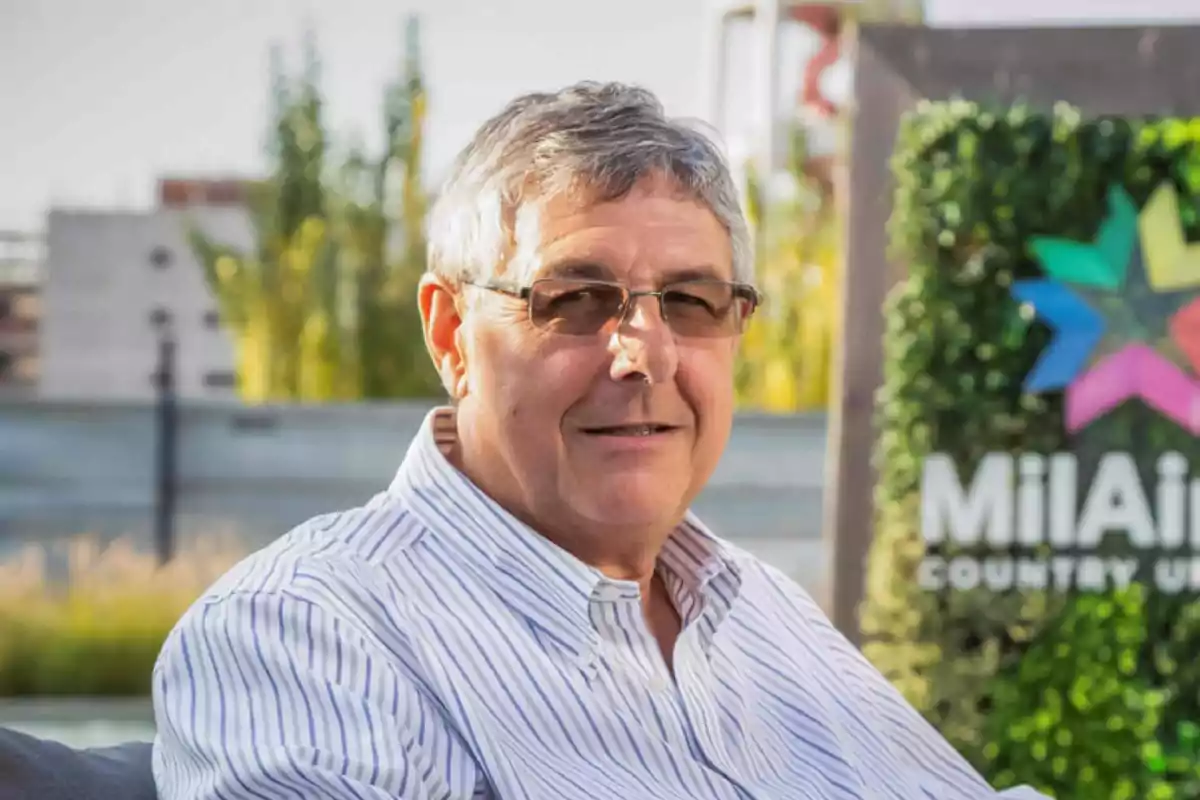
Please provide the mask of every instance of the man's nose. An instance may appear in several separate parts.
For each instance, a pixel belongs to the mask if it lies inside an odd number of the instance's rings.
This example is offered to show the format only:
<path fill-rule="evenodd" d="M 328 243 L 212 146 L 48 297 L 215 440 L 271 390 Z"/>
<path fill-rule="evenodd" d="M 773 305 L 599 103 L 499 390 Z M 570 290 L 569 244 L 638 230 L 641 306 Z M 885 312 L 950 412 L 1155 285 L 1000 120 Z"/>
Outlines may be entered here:
<path fill-rule="evenodd" d="M 613 360 L 610 372 L 612 379 L 617 381 L 639 378 L 651 384 L 666 383 L 673 380 L 678 364 L 678 356 L 675 339 L 662 315 L 658 297 L 642 295 L 633 297 L 624 317 L 620 320 L 609 341 L 609 349 L 613 356 Z"/>

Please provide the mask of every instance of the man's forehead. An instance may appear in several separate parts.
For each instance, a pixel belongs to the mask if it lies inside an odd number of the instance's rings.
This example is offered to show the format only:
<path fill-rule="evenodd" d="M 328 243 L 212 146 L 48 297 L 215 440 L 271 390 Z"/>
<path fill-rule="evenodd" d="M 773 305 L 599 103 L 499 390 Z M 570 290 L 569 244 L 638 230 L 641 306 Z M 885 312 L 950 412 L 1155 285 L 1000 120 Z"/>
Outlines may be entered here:
<path fill-rule="evenodd" d="M 560 196 L 541 203 L 531 202 L 518 209 L 514 227 L 514 249 L 509 274 L 529 280 L 538 277 L 563 277 L 610 279 L 624 276 L 633 268 L 665 280 L 728 279 L 732 276 L 732 251 L 728 233 L 707 206 L 675 193 L 642 192 L 640 198 L 629 195 L 618 200 L 595 203 Z M 626 201 L 638 199 L 680 207 L 678 213 L 660 204 L 657 215 L 648 207 L 620 211 L 614 207 Z"/>
<path fill-rule="evenodd" d="M 537 267 L 533 278 L 569 278 L 589 280 L 615 280 L 628 277 L 627 272 L 614 265 L 617 261 L 603 256 L 591 257 L 568 256 L 564 258 L 543 260 Z M 672 262 L 667 261 L 653 265 L 653 276 L 661 282 L 704 280 L 728 280 L 730 268 L 722 269 L 710 263 Z M 647 270 L 638 270 L 645 275 Z"/>

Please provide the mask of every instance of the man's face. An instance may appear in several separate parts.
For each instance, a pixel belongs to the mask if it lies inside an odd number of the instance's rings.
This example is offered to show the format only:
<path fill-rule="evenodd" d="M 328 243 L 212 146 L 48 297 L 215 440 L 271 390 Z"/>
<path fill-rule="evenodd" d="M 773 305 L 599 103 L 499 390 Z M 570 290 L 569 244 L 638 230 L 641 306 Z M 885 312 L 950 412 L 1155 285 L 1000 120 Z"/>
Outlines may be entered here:
<path fill-rule="evenodd" d="M 484 480 L 504 496 L 496 498 L 533 524 L 637 528 L 674 525 L 714 470 L 727 441 L 732 421 L 735 336 L 690 338 L 673 334 L 662 318 L 657 298 L 639 297 L 623 319 L 592 335 L 566 335 L 532 325 L 525 301 L 467 286 L 468 300 L 461 331 L 468 391 L 459 406 L 459 429 Z M 538 278 L 564 276 L 616 281 L 633 290 L 656 290 L 668 283 L 703 276 L 732 280 L 732 255 L 728 234 L 710 210 L 651 180 L 618 201 L 588 205 L 552 198 L 518 221 L 517 253 L 527 253 L 506 279 L 522 287 Z M 646 436 L 638 429 L 647 423 L 668 426 Z"/>

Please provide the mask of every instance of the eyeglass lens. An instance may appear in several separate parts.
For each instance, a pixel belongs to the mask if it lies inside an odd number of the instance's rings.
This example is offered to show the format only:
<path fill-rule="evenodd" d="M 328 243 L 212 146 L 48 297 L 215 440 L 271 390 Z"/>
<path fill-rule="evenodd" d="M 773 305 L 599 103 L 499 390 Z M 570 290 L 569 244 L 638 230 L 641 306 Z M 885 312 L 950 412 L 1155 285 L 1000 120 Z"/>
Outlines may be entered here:
<path fill-rule="evenodd" d="M 628 310 L 629 290 L 618 284 L 585 280 L 543 279 L 532 284 L 529 298 L 531 319 L 534 325 L 567 335 L 593 335 L 614 319 L 618 319 Z M 691 281 L 661 287 L 660 310 L 668 326 L 678 335 L 690 337 L 711 337 L 735 335 L 741 332 L 755 305 L 753 293 L 745 287 L 718 281 Z"/>

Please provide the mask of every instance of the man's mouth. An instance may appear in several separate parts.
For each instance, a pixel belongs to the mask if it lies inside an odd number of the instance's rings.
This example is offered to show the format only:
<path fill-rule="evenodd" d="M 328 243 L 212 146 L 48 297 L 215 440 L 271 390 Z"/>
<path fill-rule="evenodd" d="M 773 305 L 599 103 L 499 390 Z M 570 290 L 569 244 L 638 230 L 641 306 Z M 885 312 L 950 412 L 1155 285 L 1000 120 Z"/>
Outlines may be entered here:
<path fill-rule="evenodd" d="M 677 430 L 677 426 L 655 423 L 646 423 L 644 424 L 635 424 L 586 427 L 582 429 L 585 434 L 599 436 L 634 437 L 645 437 L 657 434 L 666 433 Z"/>

